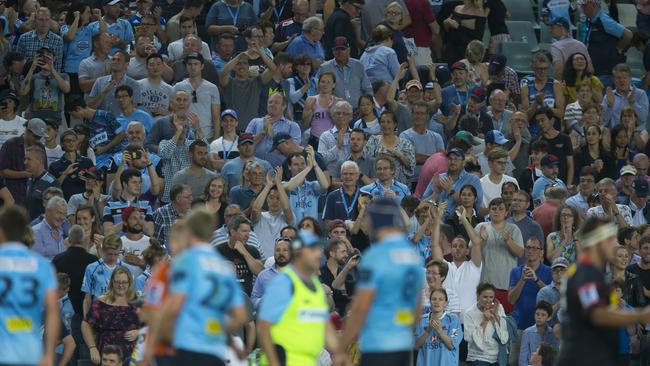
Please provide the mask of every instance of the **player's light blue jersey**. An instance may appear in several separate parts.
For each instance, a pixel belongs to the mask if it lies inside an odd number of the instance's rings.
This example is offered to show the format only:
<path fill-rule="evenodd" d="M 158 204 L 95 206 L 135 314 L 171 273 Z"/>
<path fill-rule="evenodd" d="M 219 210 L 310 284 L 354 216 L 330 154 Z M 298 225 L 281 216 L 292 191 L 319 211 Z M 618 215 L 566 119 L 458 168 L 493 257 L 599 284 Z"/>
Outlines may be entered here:
<path fill-rule="evenodd" d="M 112 273 L 118 266 L 122 266 L 121 260 L 117 261 L 115 266 L 111 268 L 105 264 L 103 259 L 99 259 L 86 267 L 83 280 L 82 282 L 81 291 L 85 293 L 91 293 L 93 301 L 103 294 L 107 291 Z"/>
<path fill-rule="evenodd" d="M 187 249 L 177 258 L 172 265 L 170 291 L 172 295 L 177 294 L 185 295 L 185 302 L 176 322 L 173 346 L 179 349 L 215 356 L 223 360 L 225 356 L 226 346 L 226 316 L 231 309 L 244 304 L 241 287 L 238 282 L 233 267 L 210 246 L 206 244 Z"/>
<path fill-rule="evenodd" d="M 42 355 L 43 349 L 41 327 L 43 320 L 46 293 L 57 289 L 55 271 L 51 263 L 22 244 L 18 243 L 7 243 L 0 246 L 0 364 L 37 365 Z"/>
<path fill-rule="evenodd" d="M 360 336 L 360 352 L 380 353 L 394 352 L 411 350 L 414 346 L 414 337 L 412 329 L 415 320 L 417 303 L 420 297 L 425 276 L 422 259 L 404 235 L 398 234 L 389 236 L 382 242 L 374 244 L 364 253 L 359 266 L 359 278 L 357 289 L 371 289 L 375 291 L 374 299 Z"/>

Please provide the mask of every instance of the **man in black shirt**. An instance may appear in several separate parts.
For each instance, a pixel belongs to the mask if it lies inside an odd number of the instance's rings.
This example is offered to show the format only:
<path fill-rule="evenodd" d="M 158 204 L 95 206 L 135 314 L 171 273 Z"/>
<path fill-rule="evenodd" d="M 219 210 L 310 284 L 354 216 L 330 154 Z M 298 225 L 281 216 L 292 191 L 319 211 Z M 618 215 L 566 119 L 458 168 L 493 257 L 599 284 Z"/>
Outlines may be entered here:
<path fill-rule="evenodd" d="M 350 45 L 350 57 L 358 59 L 361 55 L 359 48 L 358 38 L 356 33 L 353 19 L 358 20 L 361 8 L 364 4 L 364 0 L 343 0 L 339 7 L 335 8 L 331 15 L 328 17 L 323 38 L 323 46 L 325 50 L 327 59 L 333 58 L 332 50 L 335 44 L 334 40 L 338 37 L 345 37 Z"/>
<path fill-rule="evenodd" d="M 255 247 L 245 244 L 247 242 L 252 226 L 250 221 L 244 215 L 233 218 L 228 224 L 229 237 L 227 241 L 217 244 L 216 249 L 222 256 L 234 265 L 238 279 L 247 295 L 251 295 L 253 284 L 253 277 L 258 275 L 264 268 L 259 251 Z"/>
<path fill-rule="evenodd" d="M 621 327 L 650 322 L 650 307 L 636 312 L 620 311 L 616 306 L 617 298 L 614 288 L 605 283 L 605 266 L 614 260 L 617 245 L 616 226 L 609 221 L 601 218 L 591 217 L 584 224 L 580 232 L 580 244 L 582 251 L 580 259 L 567 270 L 567 282 L 563 292 L 561 316 L 562 338 L 560 353 L 556 366 L 576 366 L 585 365 L 616 366 L 619 347 L 618 340 Z"/>
<path fill-rule="evenodd" d="M 355 253 L 352 257 L 348 257 L 347 247 L 342 239 L 330 239 L 327 251 L 327 262 L 320 268 L 320 281 L 332 289 L 335 306 L 338 313 L 343 316 L 346 314 L 346 309 L 351 297 L 351 285 L 353 281 L 350 271 L 354 269 L 358 264 L 360 260 L 360 253 Z"/>
<path fill-rule="evenodd" d="M 650 303 L 650 296 L 646 296 L 650 291 L 650 237 L 645 236 L 640 239 L 639 246 L 639 253 L 640 259 L 638 262 L 631 264 L 626 268 L 625 275 L 625 280 L 626 284 L 631 284 L 638 281 L 643 288 L 638 289 L 634 288 L 635 295 L 629 294 L 627 300 L 630 305 L 634 307 L 640 307 Z"/>
<path fill-rule="evenodd" d="M 559 172 L 558 176 L 566 185 L 569 191 L 573 194 L 574 182 L 574 165 L 572 143 L 569 136 L 555 129 L 554 124 L 554 120 L 553 109 L 546 107 L 536 109 L 533 118 L 539 126 L 540 132 L 539 140 L 544 140 L 548 142 L 547 154 L 555 155 L 559 160 Z"/>

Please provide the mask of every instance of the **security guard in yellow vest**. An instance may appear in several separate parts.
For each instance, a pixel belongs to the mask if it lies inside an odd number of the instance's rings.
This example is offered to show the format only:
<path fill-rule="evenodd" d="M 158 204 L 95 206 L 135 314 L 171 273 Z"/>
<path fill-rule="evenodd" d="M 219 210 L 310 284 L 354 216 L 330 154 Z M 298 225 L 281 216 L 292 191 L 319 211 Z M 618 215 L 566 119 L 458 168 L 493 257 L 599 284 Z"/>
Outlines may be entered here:
<path fill-rule="evenodd" d="M 320 264 L 321 250 L 318 237 L 302 230 L 291 244 L 293 263 L 287 266 L 274 278 L 266 289 L 258 314 L 258 329 L 259 341 L 264 353 L 261 364 L 272 366 L 315 366 L 321 351 L 325 348 L 331 352 L 334 365 L 347 365 L 346 356 L 339 348 L 335 332 L 329 320 L 329 310 L 325 294 L 316 274 Z"/>

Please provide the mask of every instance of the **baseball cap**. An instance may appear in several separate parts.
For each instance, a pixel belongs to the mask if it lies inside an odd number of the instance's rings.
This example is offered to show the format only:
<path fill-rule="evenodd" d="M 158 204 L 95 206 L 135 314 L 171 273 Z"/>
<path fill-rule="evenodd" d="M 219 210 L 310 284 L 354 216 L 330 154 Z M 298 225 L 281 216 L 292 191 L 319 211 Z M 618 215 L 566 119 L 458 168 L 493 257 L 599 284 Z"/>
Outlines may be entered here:
<path fill-rule="evenodd" d="M 505 55 L 501 54 L 497 54 L 492 56 L 489 62 L 488 69 L 488 74 L 491 75 L 497 75 L 501 73 L 501 72 L 505 67 L 507 63 L 507 59 Z"/>
<path fill-rule="evenodd" d="M 192 52 L 185 56 L 184 61 L 186 62 L 192 59 L 200 61 L 202 63 L 204 62 L 204 58 L 203 57 L 200 53 L 194 52 Z"/>
<path fill-rule="evenodd" d="M 453 154 L 458 156 L 462 158 L 463 159 L 465 158 L 465 154 L 463 150 L 459 148 L 451 148 L 447 153 L 447 157 L 448 157 Z"/>
<path fill-rule="evenodd" d="M 15 92 L 11 90 L 7 89 L 4 89 L 0 94 L 0 101 L 2 101 L 8 99 L 12 99 L 17 105 L 19 102 L 19 100 Z"/>
<path fill-rule="evenodd" d="M 39 118 L 33 118 L 31 119 L 30 119 L 27 125 L 27 129 L 32 133 L 35 135 L 40 138 L 45 136 L 46 123 L 41 119 Z"/>
<path fill-rule="evenodd" d="M 286 141 L 291 140 L 291 136 L 289 134 L 285 133 L 277 133 L 273 138 L 273 142 L 271 150 L 272 151 L 276 149 L 278 145 Z"/>
<path fill-rule="evenodd" d="M 558 267 L 568 268 L 569 264 L 569 262 L 566 258 L 562 257 L 559 257 L 552 261 L 551 269 Z"/>
<path fill-rule="evenodd" d="M 540 164 L 543 167 L 550 167 L 557 166 L 559 165 L 559 161 L 557 157 L 552 154 L 548 154 L 543 157 L 542 158 Z"/>
<path fill-rule="evenodd" d="M 484 102 L 486 97 L 486 92 L 484 88 L 480 87 L 475 87 L 477 88 L 472 89 L 469 95 L 469 97 L 480 103 Z"/>
<path fill-rule="evenodd" d="M 505 144 L 510 141 L 509 140 L 505 138 L 505 137 L 501 131 L 497 130 L 489 130 L 485 135 L 485 142 L 488 143 L 495 143 L 501 145 Z"/>
<path fill-rule="evenodd" d="M 637 173 L 637 171 L 635 167 L 631 165 L 626 165 L 622 167 L 620 173 L 621 176 L 628 174 L 636 175 Z"/>
<path fill-rule="evenodd" d="M 130 216 L 134 211 L 139 213 L 140 212 L 140 208 L 136 206 L 128 206 L 122 211 L 121 216 L 122 222 L 126 222 Z"/>
<path fill-rule="evenodd" d="M 480 145 L 480 141 L 476 140 L 476 139 L 469 131 L 461 130 L 456 133 L 455 137 L 461 138 L 462 139 L 474 146 Z"/>
<path fill-rule="evenodd" d="M 415 87 L 419 90 L 423 90 L 422 85 L 420 81 L 413 79 L 415 80 L 411 80 L 406 83 L 405 90 L 407 90 L 411 88 L 411 87 Z"/>
<path fill-rule="evenodd" d="M 238 145 L 240 145 L 246 143 L 254 143 L 254 136 L 250 133 L 241 133 L 238 137 Z"/>
<path fill-rule="evenodd" d="M 436 78 L 441 86 L 442 86 L 446 85 L 449 80 L 451 80 L 451 73 L 447 66 L 445 65 L 438 65 L 435 70 L 435 72 Z"/>
<path fill-rule="evenodd" d="M 426 82 L 425 89 L 434 89 L 434 83 L 432 82 L 428 82 L 427 84 Z"/>
<path fill-rule="evenodd" d="M 58 129 L 60 124 L 59 125 L 59 121 L 53 118 L 43 118 L 43 120 L 45 123 L 45 124 L 50 126 L 54 128 L 54 129 Z"/>
<path fill-rule="evenodd" d="M 120 0 L 107 0 L 103 3 L 106 5 L 116 5 L 120 3 L 122 1 Z"/>
<path fill-rule="evenodd" d="M 92 166 L 88 168 L 82 173 L 83 177 L 97 180 L 101 180 L 102 176 L 101 177 L 101 172 L 97 170 L 96 166 Z"/>
<path fill-rule="evenodd" d="M 638 177 L 633 181 L 632 186 L 633 190 L 634 189 L 636 196 L 641 197 L 647 197 L 650 192 L 650 188 L 648 184 L 648 183 L 644 177 Z"/>
<path fill-rule="evenodd" d="M 328 225 L 328 232 L 330 232 L 336 228 L 342 227 L 343 228 L 347 230 L 347 229 L 343 220 L 339 219 L 333 219 L 335 220 L 331 220 Z"/>
<path fill-rule="evenodd" d="M 452 72 L 456 70 L 462 70 L 467 71 L 467 67 L 465 63 L 458 61 L 454 63 L 453 62 L 451 69 Z"/>
<path fill-rule="evenodd" d="M 548 24 L 550 26 L 559 25 L 563 27 L 568 30 L 569 28 L 570 30 L 570 24 L 568 20 L 566 18 L 562 17 L 555 17 L 555 18 L 551 20 Z"/>
<path fill-rule="evenodd" d="M 226 116 L 230 116 L 238 120 L 237 112 L 231 109 L 226 109 L 221 113 L 221 117 L 222 119 Z"/>
<path fill-rule="evenodd" d="M 350 47 L 349 43 L 347 38 L 343 36 L 340 36 L 335 38 L 334 43 L 332 47 L 334 49 L 342 48 L 346 49 Z"/>
<path fill-rule="evenodd" d="M 300 249 L 304 247 L 314 247 L 319 245 L 319 237 L 308 231 L 304 230 L 300 230 L 297 235 L 295 239 L 291 242 L 291 246 L 292 250 L 296 250 Z"/>

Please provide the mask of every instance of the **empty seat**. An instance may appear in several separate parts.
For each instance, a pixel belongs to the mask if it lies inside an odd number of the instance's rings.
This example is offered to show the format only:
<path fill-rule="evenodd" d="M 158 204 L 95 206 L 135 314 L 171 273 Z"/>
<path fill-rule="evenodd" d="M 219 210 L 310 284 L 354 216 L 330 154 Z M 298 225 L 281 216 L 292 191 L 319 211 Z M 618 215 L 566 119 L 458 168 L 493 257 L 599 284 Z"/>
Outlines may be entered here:
<path fill-rule="evenodd" d="M 525 43 L 529 45 L 529 50 L 533 50 L 537 49 L 538 45 L 537 38 L 531 22 L 527 21 L 506 21 L 507 26 L 513 42 L 518 42 Z"/>
<path fill-rule="evenodd" d="M 521 42 L 502 43 L 502 51 L 507 59 L 507 66 L 511 67 L 518 73 L 522 75 L 532 74 L 532 68 L 531 64 L 532 60 L 532 53 L 529 44 Z"/>

